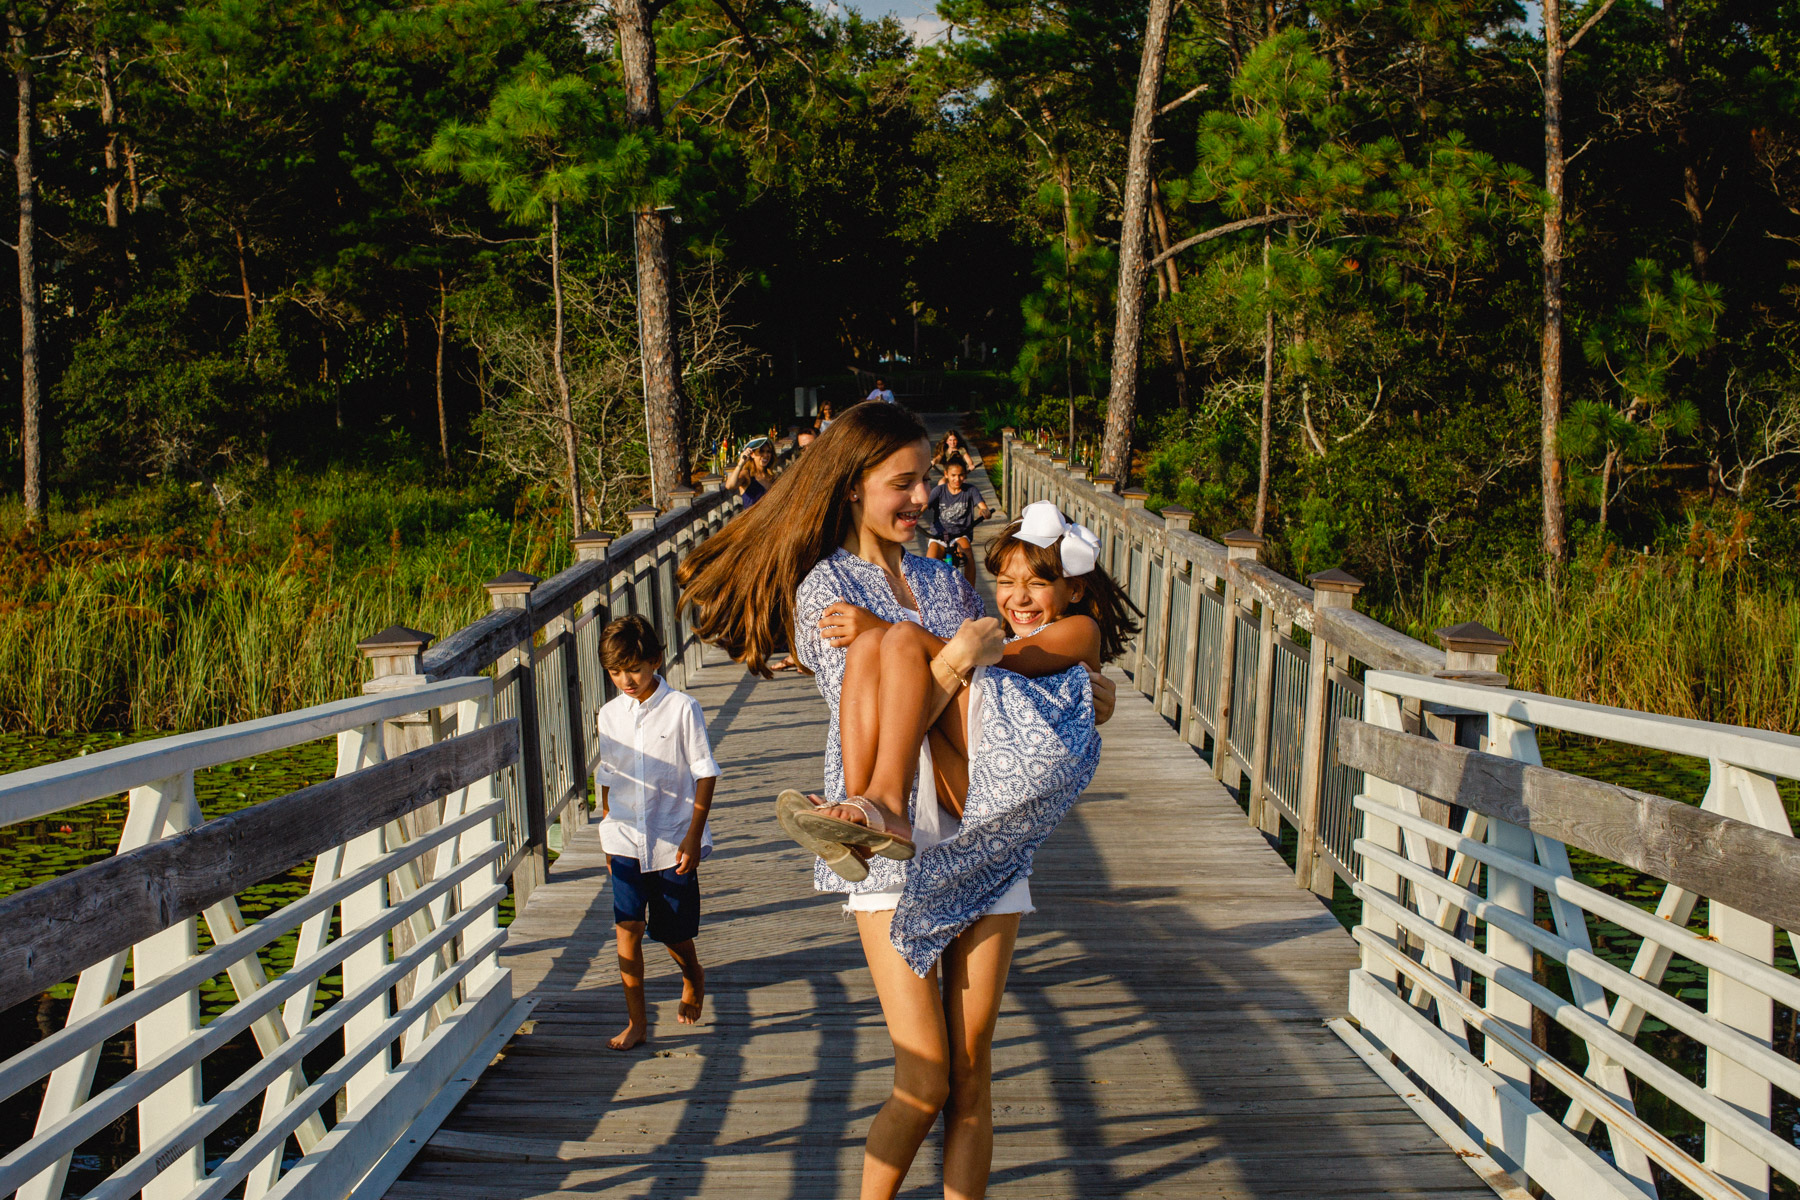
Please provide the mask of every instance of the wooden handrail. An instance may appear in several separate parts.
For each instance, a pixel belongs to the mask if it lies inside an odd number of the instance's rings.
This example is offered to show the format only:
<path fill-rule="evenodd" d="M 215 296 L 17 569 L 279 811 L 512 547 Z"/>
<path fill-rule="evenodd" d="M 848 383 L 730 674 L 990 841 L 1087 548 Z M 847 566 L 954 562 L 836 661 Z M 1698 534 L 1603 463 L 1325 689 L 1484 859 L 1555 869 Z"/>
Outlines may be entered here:
<path fill-rule="evenodd" d="M 1800 929 L 1800 842 L 1793 837 L 1666 798 L 1357 721 L 1340 721 L 1336 734 L 1340 762 L 1404 788 L 1502 820 L 1645 873 L 1785 928 Z"/>
<path fill-rule="evenodd" d="M 123 950 L 235 894 L 512 764 L 518 757 L 517 723 L 511 721 L 490 726 L 212 820 L 194 829 L 121 853 L 0 900 L 0 1008 L 34 996 L 100 959 Z"/>

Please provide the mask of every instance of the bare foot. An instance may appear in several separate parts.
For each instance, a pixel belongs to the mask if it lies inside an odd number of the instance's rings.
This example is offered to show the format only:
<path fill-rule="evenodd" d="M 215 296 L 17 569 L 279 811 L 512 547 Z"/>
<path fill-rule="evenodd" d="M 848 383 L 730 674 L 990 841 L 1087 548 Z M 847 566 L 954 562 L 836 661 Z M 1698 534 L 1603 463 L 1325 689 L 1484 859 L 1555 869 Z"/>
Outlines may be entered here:
<path fill-rule="evenodd" d="M 696 977 L 690 978 L 684 974 L 682 998 L 678 1007 L 678 1023 L 696 1025 L 702 1013 L 705 991 L 705 971 L 696 967 Z"/>
<path fill-rule="evenodd" d="M 631 1049 L 647 1041 L 647 1026 L 643 1024 L 630 1023 L 621 1033 L 609 1040 L 608 1044 L 610 1048 L 616 1051 L 623 1051 Z"/>

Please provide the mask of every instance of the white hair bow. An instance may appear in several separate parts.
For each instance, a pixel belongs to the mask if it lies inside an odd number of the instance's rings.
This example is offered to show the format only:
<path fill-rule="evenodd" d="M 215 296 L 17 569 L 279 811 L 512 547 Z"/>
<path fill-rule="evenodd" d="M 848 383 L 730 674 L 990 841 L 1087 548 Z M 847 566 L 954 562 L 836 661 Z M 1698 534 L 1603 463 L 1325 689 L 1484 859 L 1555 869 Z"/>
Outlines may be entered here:
<path fill-rule="evenodd" d="M 1097 564 L 1101 547 L 1100 539 L 1093 531 L 1078 523 L 1068 522 L 1052 501 L 1039 501 L 1025 506 L 1021 516 L 1021 526 L 1016 536 L 1022 541 L 1041 547 L 1048 547 L 1060 540 L 1060 558 L 1065 576 L 1080 576 L 1091 572 Z"/>

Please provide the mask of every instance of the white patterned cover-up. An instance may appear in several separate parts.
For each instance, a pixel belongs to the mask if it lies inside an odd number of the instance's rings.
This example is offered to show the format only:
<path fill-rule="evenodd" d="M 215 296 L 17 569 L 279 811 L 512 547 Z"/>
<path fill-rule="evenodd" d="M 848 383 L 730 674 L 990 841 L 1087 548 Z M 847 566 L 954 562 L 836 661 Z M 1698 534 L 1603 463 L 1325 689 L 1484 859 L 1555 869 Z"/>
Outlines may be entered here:
<path fill-rule="evenodd" d="M 1080 666 L 1056 675 L 1032 680 L 999 668 L 982 668 L 973 682 L 969 785 L 960 831 L 945 842 L 926 848 L 910 864 L 874 857 L 867 880 L 852 885 L 816 860 L 815 889 L 829 892 L 904 891 L 891 925 L 891 941 L 917 974 L 925 976 L 949 942 L 995 903 L 1015 881 L 1029 875 L 1036 849 L 1057 826 L 1091 779 L 1100 757 L 1090 681 Z M 798 659 L 813 672 L 830 709 L 823 790 L 827 801 L 842 802 L 845 792 L 838 714 L 846 651 L 826 645 L 816 629 L 825 608 L 840 599 L 863 607 L 885 622 L 913 619 L 894 597 L 881 568 L 841 550 L 814 566 L 797 592 L 795 642 Z M 907 554 L 901 569 L 919 605 L 920 623 L 939 638 L 952 637 L 963 620 L 983 616 L 982 601 L 960 572 L 947 563 Z M 917 785 L 907 805 L 911 817 L 917 800 Z"/>

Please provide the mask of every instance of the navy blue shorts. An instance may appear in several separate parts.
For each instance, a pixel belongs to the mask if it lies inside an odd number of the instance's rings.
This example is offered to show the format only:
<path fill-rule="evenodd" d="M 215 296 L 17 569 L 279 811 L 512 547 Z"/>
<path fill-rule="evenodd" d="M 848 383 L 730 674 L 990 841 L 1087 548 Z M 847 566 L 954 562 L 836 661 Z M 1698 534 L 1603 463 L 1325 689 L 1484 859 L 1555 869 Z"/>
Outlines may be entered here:
<path fill-rule="evenodd" d="M 693 939 L 699 930 L 700 898 L 697 868 L 681 875 L 673 868 L 657 871 L 643 871 L 637 858 L 609 855 L 615 923 L 644 922 L 649 938 L 668 946 Z"/>

